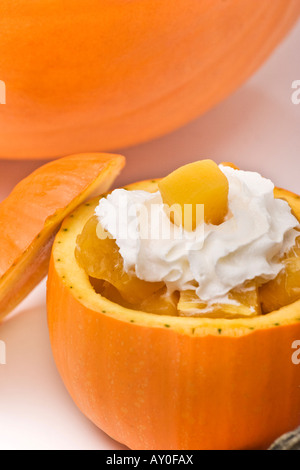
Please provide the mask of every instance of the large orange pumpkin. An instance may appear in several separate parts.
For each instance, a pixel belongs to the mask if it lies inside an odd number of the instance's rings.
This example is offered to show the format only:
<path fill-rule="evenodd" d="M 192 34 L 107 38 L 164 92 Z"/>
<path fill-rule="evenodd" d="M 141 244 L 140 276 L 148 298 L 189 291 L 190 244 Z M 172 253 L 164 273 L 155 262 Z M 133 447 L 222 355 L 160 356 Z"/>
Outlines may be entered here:
<path fill-rule="evenodd" d="M 298 0 L 175 0 L 145 0 L 141 1 L 107 0 L 42 0 L 2 0 L 0 7 L 0 79 L 6 83 L 7 104 L 0 107 L 0 158 L 48 158 L 76 152 L 95 151 L 138 143 L 170 131 L 202 113 L 228 95 L 258 68 L 298 18 L 300 8 Z"/>
<path fill-rule="evenodd" d="M 267 315 L 244 319 L 217 319 L 165 316 L 130 310 L 109 301 L 93 290 L 86 273 L 77 263 L 75 257 L 76 240 L 98 203 L 98 199 L 76 209 L 71 218 L 65 220 L 53 246 L 48 282 L 48 322 L 53 353 L 60 373 L 66 386 L 77 405 L 88 418 L 114 438 L 134 449 L 263 449 L 268 447 L 275 438 L 300 424 L 300 366 L 292 363 L 293 343 L 300 338 L 300 301 Z M 300 218 L 300 198 L 278 188 L 276 196 L 288 200 L 296 215 Z M 129 189 L 157 190 L 156 182 L 144 182 L 129 186 Z"/>

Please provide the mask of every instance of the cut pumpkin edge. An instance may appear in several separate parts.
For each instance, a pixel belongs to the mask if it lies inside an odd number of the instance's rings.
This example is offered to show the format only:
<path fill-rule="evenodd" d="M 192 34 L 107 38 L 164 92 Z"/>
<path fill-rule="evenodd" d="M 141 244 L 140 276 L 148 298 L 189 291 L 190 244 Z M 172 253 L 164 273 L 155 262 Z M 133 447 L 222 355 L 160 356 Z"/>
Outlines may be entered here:
<path fill-rule="evenodd" d="M 33 179 L 32 184 L 41 184 L 40 188 L 50 200 L 53 187 L 50 187 L 49 194 L 43 190 L 43 182 L 49 168 L 53 169 L 58 161 L 60 166 L 65 164 L 66 172 L 58 183 L 58 189 L 63 192 L 68 190 L 68 171 L 71 180 L 74 175 L 78 176 L 76 194 L 71 193 L 66 196 L 69 200 L 66 206 L 59 205 L 55 208 L 46 205 L 40 220 L 41 228 L 34 236 L 30 233 L 24 251 L 18 247 L 12 250 L 12 261 L 0 278 L 0 321 L 12 311 L 42 280 L 47 275 L 53 242 L 63 220 L 85 201 L 98 194 L 107 192 L 125 164 L 125 159 L 122 155 L 102 154 L 80 154 L 66 157 L 48 163 L 21 181 L 3 203 L 13 206 L 25 186 Z M 81 171 L 86 173 L 83 179 L 79 173 L 80 169 L 80 159 L 82 159 Z M 26 207 L 26 192 L 21 203 Z M 93 164 L 93 171 L 89 172 L 89 163 Z M 24 220 L 24 231 L 26 231 L 26 220 Z M 1 224 L 5 228 L 5 219 Z M 0 237 L 0 242 L 3 235 L 1 232 Z"/>
<path fill-rule="evenodd" d="M 63 292 L 64 297 L 71 296 L 78 306 L 93 314 L 108 315 L 119 321 L 130 323 L 134 325 L 155 328 L 166 328 L 172 331 L 197 337 L 210 335 L 239 337 L 259 330 L 283 327 L 300 322 L 300 300 L 273 312 L 255 317 L 230 319 L 226 318 L 192 318 L 161 315 L 126 308 L 109 300 L 95 292 L 84 269 L 79 266 L 75 257 L 76 238 L 81 232 L 85 224 L 93 214 L 100 198 L 96 198 L 84 206 L 78 207 L 71 216 L 66 218 L 53 244 L 49 273 L 51 280 L 51 292 L 53 292 L 53 285 L 56 285 L 58 290 Z M 294 211 L 300 219 L 300 198 L 291 192 L 277 188 L 274 195 L 289 202 Z M 158 179 L 137 182 L 127 186 L 126 190 L 143 189 L 150 192 L 156 192 Z"/>

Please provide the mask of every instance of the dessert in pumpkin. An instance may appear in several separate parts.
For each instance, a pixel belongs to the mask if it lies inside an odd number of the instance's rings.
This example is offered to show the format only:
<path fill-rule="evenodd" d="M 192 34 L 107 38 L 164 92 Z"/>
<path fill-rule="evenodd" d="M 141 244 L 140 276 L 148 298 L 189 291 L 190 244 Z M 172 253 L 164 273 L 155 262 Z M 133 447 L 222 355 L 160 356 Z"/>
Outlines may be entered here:
<path fill-rule="evenodd" d="M 213 166 L 217 179 L 220 170 L 228 179 L 228 211 L 218 224 L 208 223 L 204 216 L 192 231 L 171 221 L 170 205 L 183 203 L 182 191 L 171 201 L 164 201 L 159 190 L 160 180 L 143 181 L 98 197 L 78 207 L 64 222 L 54 241 L 47 285 L 48 324 L 52 350 L 59 372 L 73 400 L 85 415 L 109 435 L 132 449 L 209 450 L 232 449 L 267 449 L 278 436 L 297 427 L 299 423 L 300 400 L 299 389 L 299 367 L 291 360 L 293 348 L 300 336 L 300 301 L 293 302 L 276 311 L 268 312 L 280 297 L 268 293 L 277 278 L 285 296 L 285 286 L 294 286 L 281 302 L 290 302 L 296 292 L 296 269 L 291 270 L 291 258 L 298 259 L 300 206 L 300 197 L 276 187 L 268 180 L 255 173 L 240 171 L 227 163 L 219 166 Z M 189 178 L 187 168 L 182 168 L 188 194 L 196 195 L 194 204 L 201 203 L 201 176 Z M 165 194 L 177 191 L 165 184 Z"/>
<path fill-rule="evenodd" d="M 274 197 L 274 184 L 256 173 L 241 171 L 231 164 L 218 165 L 210 160 L 202 160 L 181 167 L 160 181 L 152 191 L 119 189 L 100 199 L 94 215 L 87 222 L 82 232 L 78 237 L 75 253 L 77 261 L 88 275 L 95 291 L 110 300 L 127 308 L 156 314 L 185 317 L 236 318 L 254 317 L 272 312 L 300 299 L 300 246 L 299 223 L 287 201 Z"/>

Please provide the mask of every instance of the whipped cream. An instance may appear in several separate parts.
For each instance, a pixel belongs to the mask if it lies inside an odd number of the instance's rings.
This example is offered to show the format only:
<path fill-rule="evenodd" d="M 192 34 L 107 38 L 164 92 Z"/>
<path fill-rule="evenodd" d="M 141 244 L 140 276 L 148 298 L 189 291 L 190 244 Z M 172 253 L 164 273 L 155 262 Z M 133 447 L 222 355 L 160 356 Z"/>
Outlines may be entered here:
<path fill-rule="evenodd" d="M 140 279 L 151 282 L 164 281 L 169 290 L 195 290 L 200 299 L 209 302 L 226 296 L 230 290 L 241 285 L 248 280 L 259 278 L 262 283 L 275 278 L 283 267 L 280 258 L 294 245 L 299 232 L 299 223 L 287 202 L 273 197 L 274 183 L 255 172 L 242 171 L 220 165 L 221 170 L 229 181 L 229 211 L 226 220 L 218 226 L 204 223 L 200 224 L 194 232 L 189 232 L 171 222 L 166 212 L 160 193 L 151 193 L 144 191 L 129 191 L 122 189 L 115 190 L 105 198 L 101 199 L 95 212 L 102 227 L 115 239 L 124 263 L 125 271 L 134 273 Z M 157 237 L 159 226 L 161 233 L 170 235 Z M 145 214 L 141 220 L 140 213 Z M 145 236 L 145 225 L 147 229 Z"/>

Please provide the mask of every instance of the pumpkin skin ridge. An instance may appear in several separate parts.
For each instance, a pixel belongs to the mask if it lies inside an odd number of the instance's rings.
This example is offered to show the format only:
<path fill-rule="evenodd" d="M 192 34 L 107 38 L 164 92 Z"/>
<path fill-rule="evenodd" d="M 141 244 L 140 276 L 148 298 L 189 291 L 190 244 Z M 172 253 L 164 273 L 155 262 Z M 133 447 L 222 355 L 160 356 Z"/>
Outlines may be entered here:
<path fill-rule="evenodd" d="M 208 44 L 208 48 L 213 49 L 213 40 L 217 42 L 215 49 L 218 57 L 222 57 L 227 50 L 224 46 L 225 40 L 221 41 L 217 34 L 213 37 L 205 35 L 200 43 L 198 36 L 203 32 L 194 30 L 189 34 L 182 28 L 179 37 L 175 33 L 175 40 L 179 41 L 181 35 L 186 40 L 187 58 L 190 70 L 186 71 L 179 54 L 183 55 L 184 49 L 177 54 L 174 60 L 181 82 L 180 87 L 175 82 L 174 92 L 168 89 L 167 83 L 174 83 L 169 79 L 170 71 L 163 68 L 164 59 L 154 65 L 159 69 L 152 79 L 148 77 L 139 94 L 139 99 L 132 98 L 132 92 L 135 88 L 130 80 L 123 100 L 136 104 L 127 114 L 128 105 L 123 107 L 117 104 L 109 109 L 111 113 L 111 122 L 106 122 L 106 117 L 110 113 L 104 112 L 100 116 L 96 109 L 97 105 L 102 107 L 103 96 L 97 93 L 97 87 L 105 86 L 107 80 L 87 89 L 79 82 L 77 94 L 75 86 L 79 79 L 65 78 L 70 81 L 69 96 L 64 105 L 64 100 L 53 93 L 53 101 L 51 105 L 47 92 L 51 95 L 51 84 L 41 80 L 41 88 L 36 79 L 30 89 L 30 76 L 34 71 L 34 53 L 39 57 L 41 53 L 38 48 L 33 47 L 33 53 L 28 53 L 28 67 L 24 72 L 24 81 L 20 73 L 17 81 L 5 70 L 5 66 L 10 70 L 5 61 L 6 57 L 2 58 L 5 74 L 2 78 L 7 81 L 14 94 L 9 102 L 13 103 L 6 120 L 12 123 L 6 129 L 2 144 L 0 134 L 0 158 L 49 158 L 74 152 L 89 150 L 116 148 L 137 144 L 163 135 L 195 118 L 224 98 L 249 77 L 267 57 L 296 20 L 299 9 L 299 5 L 293 0 L 288 1 L 276 0 L 271 5 L 266 2 L 259 6 L 261 13 L 258 18 L 259 24 L 260 40 L 255 43 L 255 51 L 249 46 L 246 50 L 250 56 L 245 67 L 241 62 L 236 73 L 232 72 L 234 79 L 230 76 L 226 77 L 226 85 L 220 94 L 220 83 L 214 85 L 210 92 L 206 86 L 202 86 L 194 76 L 202 56 L 201 44 Z M 257 7 L 253 12 L 249 2 L 244 1 L 245 7 L 250 15 L 242 15 L 241 4 L 235 6 L 228 2 L 226 7 L 231 13 L 227 15 L 227 9 L 221 11 L 225 16 L 225 24 L 229 29 L 233 22 L 234 14 L 237 18 L 236 22 L 246 17 L 247 22 L 252 21 L 258 16 Z M 245 32 L 243 26 L 242 33 L 238 34 L 236 26 L 231 32 L 230 37 L 234 34 L 236 39 L 233 45 L 234 63 L 237 63 L 240 57 L 244 57 L 245 51 L 241 54 L 239 50 L 235 50 L 239 45 L 239 39 Z M 207 14 L 206 9 L 212 16 L 213 27 L 217 30 L 218 22 L 218 8 L 222 9 L 222 3 L 212 6 L 204 5 L 202 13 Z M 82 73 L 85 79 L 87 74 L 86 69 L 82 70 L 82 52 L 80 49 L 78 63 L 71 62 L 74 77 L 80 77 Z M 10 24 L 8 16 L 9 28 L 5 28 L 5 40 L 10 38 L 10 27 L 14 35 L 16 26 L 22 30 L 23 24 L 17 19 Z M 30 15 L 41 14 L 37 6 L 34 10 L 28 1 L 26 7 L 29 24 L 33 23 Z M 48 51 L 50 57 L 43 59 L 44 53 L 41 58 L 42 66 L 38 68 L 44 70 L 53 63 L 52 51 Z M 16 49 L 15 63 L 17 72 L 20 67 L 20 61 L 24 59 L 24 51 L 19 50 L 19 45 Z M 38 122 L 33 118 L 30 103 L 35 102 L 41 118 Z M 196 105 L 191 97 L 202 95 L 202 88 L 210 98 L 206 97 Z M 57 76 L 54 75 L 60 86 L 63 81 L 63 68 L 57 68 Z M 56 105 L 59 111 L 64 117 L 64 123 L 54 119 Z M 160 95 L 158 98 L 151 85 L 154 80 L 159 84 Z M 197 62 L 191 46 L 192 39 L 199 45 L 193 48 L 199 51 Z M 112 10 L 107 12 L 108 17 L 111 21 L 115 21 L 112 5 Z M 90 108 L 86 107 L 82 99 L 84 95 L 88 97 Z M 78 20 L 76 14 L 70 20 L 76 22 L 72 27 L 76 30 Z M 18 117 L 27 114 L 30 125 Z M 68 24 L 70 36 L 66 42 L 71 43 L 72 25 Z M 176 95 L 182 86 L 185 91 L 179 99 Z M 105 107 L 112 91 L 109 87 L 107 98 L 104 102 Z M 116 83 L 116 94 L 120 92 L 121 83 Z M 218 74 L 224 78 L 224 64 Z M 16 142 L 16 133 L 19 141 L 22 139 L 22 149 Z M 107 7 L 104 1 L 96 8 Z M 47 126 L 39 126 L 39 122 L 47 122 Z M 85 41 L 96 39 L 87 35 Z M 132 53 L 138 56 L 139 51 L 134 49 Z M 152 61 L 151 50 L 146 50 Z M 199 70 L 199 78 L 204 75 L 203 71 Z M 157 114 L 161 116 L 160 123 L 156 118 Z M 51 5 L 51 15 L 56 7 Z M 141 117 L 141 110 L 148 103 Z M 188 24 L 186 10 L 184 20 Z M 38 133 L 35 129 L 35 124 L 40 128 Z M 194 1 L 195 8 L 198 12 L 198 5 Z M 233 13 L 229 10 L 235 8 L 237 12 Z M 44 5 L 44 12 L 50 6 Z M 63 61 L 60 55 L 58 65 Z M 255 41 L 253 34 L 250 43 Z M 191 87 L 190 80 L 196 83 Z M 13 35 L 11 41 L 17 41 Z M 130 43 L 130 36 L 125 38 Z M 18 95 L 20 89 L 25 90 Z M 162 101 L 156 105 L 156 100 Z M 178 8 L 182 8 L 183 1 Z M 147 27 L 147 20 L 143 17 Z M 4 111 L 8 110 L 8 103 Z M 205 63 L 210 62 L 205 58 Z M 70 122 L 67 127 L 65 122 Z M 43 89 L 46 96 L 42 94 Z M 120 129 L 117 133 L 116 127 Z M 92 72 L 96 73 L 93 67 Z M 149 49 L 149 39 L 147 43 Z M 227 68 L 231 69 L 230 64 Z"/>

